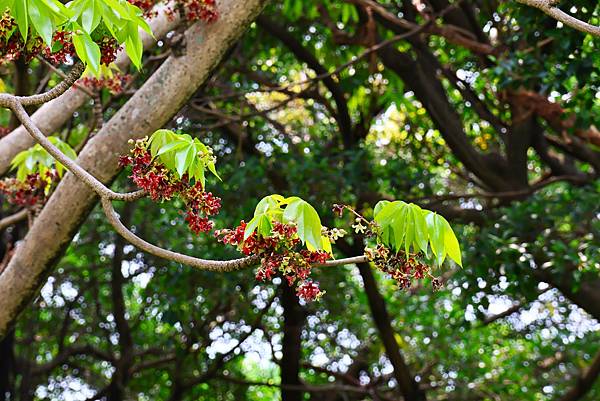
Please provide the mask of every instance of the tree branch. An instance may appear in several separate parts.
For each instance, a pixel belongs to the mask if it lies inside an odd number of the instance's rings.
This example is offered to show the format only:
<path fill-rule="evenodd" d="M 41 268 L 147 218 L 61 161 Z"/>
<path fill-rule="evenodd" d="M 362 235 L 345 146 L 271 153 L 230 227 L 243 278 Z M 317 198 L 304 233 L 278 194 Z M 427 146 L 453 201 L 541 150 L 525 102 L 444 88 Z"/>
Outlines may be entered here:
<path fill-rule="evenodd" d="M 570 27 L 585 33 L 600 37 L 600 27 L 592 25 L 573 17 L 554 6 L 559 0 L 517 0 L 517 2 L 539 9 L 548 15 L 557 20 Z"/>
<path fill-rule="evenodd" d="M 25 209 L 20 210 L 20 211 L 8 216 L 1 219 L 0 222 L 0 231 L 1 231 L 27 218 L 29 211 Z"/>

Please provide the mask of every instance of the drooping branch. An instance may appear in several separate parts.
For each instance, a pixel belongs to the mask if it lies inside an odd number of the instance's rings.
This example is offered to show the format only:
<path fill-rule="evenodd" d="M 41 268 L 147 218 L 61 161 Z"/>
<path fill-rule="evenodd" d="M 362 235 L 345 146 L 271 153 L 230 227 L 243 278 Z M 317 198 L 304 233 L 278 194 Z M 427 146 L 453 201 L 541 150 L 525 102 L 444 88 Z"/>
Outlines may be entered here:
<path fill-rule="evenodd" d="M 592 25 L 586 22 L 580 20 L 566 13 L 554 5 L 559 1 L 557 0 L 517 0 L 517 2 L 539 9 L 553 18 L 574 29 L 600 37 L 600 27 Z"/>
<path fill-rule="evenodd" d="M 137 191 L 130 193 L 118 193 L 111 190 L 96 178 L 63 153 L 39 130 L 25 110 L 20 98 L 4 95 L 4 98 L 0 96 L 0 105 L 5 97 L 10 99 L 8 105 L 32 137 L 51 155 L 66 168 L 84 182 L 103 199 L 127 201 L 132 201 L 140 198 L 145 195 L 145 191 Z"/>
<path fill-rule="evenodd" d="M 223 272 L 238 270 L 255 265 L 259 260 L 254 257 L 250 257 L 226 261 L 220 261 L 200 259 L 161 248 L 147 242 L 137 236 L 123 225 L 115 211 L 110 200 L 103 197 L 101 200 L 104 212 L 109 222 L 119 234 L 136 247 L 155 256 L 174 261 L 203 270 Z"/>
<path fill-rule="evenodd" d="M 142 190 L 129 193 L 118 193 L 113 191 L 63 153 L 45 137 L 33 122 L 23 107 L 21 98 L 9 95 L 3 95 L 0 99 L 0 105 L 5 105 L 11 108 L 19 120 L 37 142 L 59 162 L 86 184 L 100 197 L 105 214 L 109 222 L 120 235 L 135 246 L 155 256 L 174 261 L 203 270 L 224 272 L 238 270 L 255 265 L 259 260 L 254 257 L 250 257 L 226 261 L 220 261 L 201 259 L 164 249 L 149 243 L 137 236 L 122 224 L 112 205 L 112 200 L 131 201 L 141 198 L 146 192 Z M 348 260 L 339 260 L 330 262 L 327 266 L 333 266 L 366 261 L 365 256 L 359 256 Z M 77 76 L 70 81 L 75 82 Z M 2 103 L 3 99 L 7 103 Z"/>

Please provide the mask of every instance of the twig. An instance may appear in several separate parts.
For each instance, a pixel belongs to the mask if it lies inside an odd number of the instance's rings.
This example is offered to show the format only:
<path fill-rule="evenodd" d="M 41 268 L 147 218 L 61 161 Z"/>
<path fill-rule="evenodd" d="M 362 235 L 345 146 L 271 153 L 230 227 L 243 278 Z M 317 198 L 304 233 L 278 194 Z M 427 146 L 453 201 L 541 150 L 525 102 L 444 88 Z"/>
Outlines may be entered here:
<path fill-rule="evenodd" d="M 573 17 L 554 6 L 557 2 L 557 0 L 517 0 L 517 2 L 539 9 L 548 15 L 562 23 L 575 29 L 596 36 L 600 37 L 600 27 L 592 25 Z"/>

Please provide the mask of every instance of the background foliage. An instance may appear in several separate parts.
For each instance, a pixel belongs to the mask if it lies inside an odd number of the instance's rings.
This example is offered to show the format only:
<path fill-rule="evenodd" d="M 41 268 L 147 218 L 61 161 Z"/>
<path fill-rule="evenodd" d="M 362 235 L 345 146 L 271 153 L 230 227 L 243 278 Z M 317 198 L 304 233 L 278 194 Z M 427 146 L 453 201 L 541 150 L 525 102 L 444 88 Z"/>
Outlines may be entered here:
<path fill-rule="evenodd" d="M 307 1 L 289 0 L 271 3 L 210 80 L 165 128 L 182 130 L 181 145 L 195 149 L 214 148 L 221 180 L 207 176 L 211 190 L 224 201 L 215 228 L 232 227 L 253 216 L 256 203 L 269 193 L 300 196 L 316 209 L 323 225 L 351 230 L 349 222 L 331 213 L 332 203 L 348 204 L 377 221 L 376 201 L 402 199 L 435 211 L 450 221 L 463 248 L 462 269 L 453 264 L 437 271 L 445 285 L 435 293 L 427 279 L 401 291 L 388 277 L 367 265 L 317 269 L 313 274 L 327 294 L 316 303 L 300 303 L 280 279 L 274 285 L 258 283 L 249 271 L 224 274 L 201 272 L 143 254 L 117 237 L 98 210 L 92 212 L 36 299 L 0 347 L 0 387 L 9 400 L 51 399 L 228 400 L 300 399 L 323 400 L 557 400 L 570 395 L 600 353 L 600 220 L 600 149 L 595 125 L 600 107 L 600 39 L 561 27 L 543 13 L 512 2 Z M 158 204 L 145 199 L 118 211 L 138 235 L 164 247 L 211 259 L 239 258 L 237 250 L 218 243 L 211 235 L 194 236 L 184 225 L 179 203 Z M 107 120 L 161 63 L 167 53 L 180 51 L 181 44 L 164 42 L 142 57 L 137 45 L 119 39 L 140 69 L 131 68 L 129 82 L 118 94 L 100 88 L 102 116 Z M 37 58 L 26 67 L 20 60 L 0 65 L 6 92 L 28 94 L 59 83 L 59 75 Z M 92 106 L 85 106 L 55 136 L 76 149 L 94 132 L 97 116 Z M 569 11 L 580 19 L 599 24 L 600 8 L 595 1 L 580 1 Z M 359 234 L 337 242 L 336 257 L 354 256 L 364 240 Z M 26 233 L 27 221 L 3 233 L 5 253 Z M 402 22 L 428 24 L 426 28 L 373 52 L 373 45 L 414 29 Z M 593 384 L 567 401 L 600 399 L 600 385 Z M 88 35 L 106 18 L 85 19 L 82 8 L 76 21 Z M 403 368 L 419 389 L 412 393 L 402 390 Z M 0 121 L 8 130 L 16 127 L 9 113 L 1 112 Z M 94 69 L 96 51 L 80 53 L 76 53 Z M 133 189 L 125 173 L 115 183 L 122 190 Z M 32 19 L 31 26 L 43 39 L 48 29 Z M 447 255 L 460 264 L 460 256 L 446 244 Z M 111 4 L 97 1 L 71 3 L 68 9 L 77 10 L 77 4 Z M 3 203 L 4 214 L 15 210 Z M 338 74 L 327 74 L 348 63 Z"/>

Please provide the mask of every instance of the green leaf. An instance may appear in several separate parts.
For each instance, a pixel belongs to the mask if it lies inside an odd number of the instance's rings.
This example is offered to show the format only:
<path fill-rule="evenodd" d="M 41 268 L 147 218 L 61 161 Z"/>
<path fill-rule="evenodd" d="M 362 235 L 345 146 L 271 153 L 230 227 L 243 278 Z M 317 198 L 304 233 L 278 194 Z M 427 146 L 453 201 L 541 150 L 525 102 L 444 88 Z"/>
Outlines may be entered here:
<path fill-rule="evenodd" d="M 444 219 L 444 242 L 447 254 L 457 264 L 462 267 L 461 250 L 457 239 L 451 227 L 448 222 Z"/>
<path fill-rule="evenodd" d="M 280 209 L 280 202 L 284 198 L 280 195 L 275 194 L 264 197 L 260 200 L 255 209 L 254 216 L 256 216 L 260 214 L 264 214 L 271 210 L 276 209 Z"/>
<path fill-rule="evenodd" d="M 251 236 L 256 230 L 259 235 L 265 237 L 271 235 L 272 224 L 267 214 L 262 213 L 254 216 L 247 225 L 244 234 L 244 240 Z"/>
<path fill-rule="evenodd" d="M 161 148 L 168 143 L 175 140 L 176 135 L 173 131 L 165 129 L 162 129 L 155 131 L 149 139 L 150 148 L 151 154 L 154 158 L 158 153 Z"/>
<path fill-rule="evenodd" d="M 100 0 L 87 0 L 83 9 L 81 13 L 81 24 L 83 28 L 87 33 L 91 34 L 96 28 L 99 24 L 101 20 L 102 14 L 102 10 L 100 7 Z"/>
<path fill-rule="evenodd" d="M 192 145 L 186 145 L 188 146 L 178 151 L 175 156 L 176 166 L 177 171 L 180 177 L 182 177 L 189 167 L 195 155 L 194 148 Z"/>
<path fill-rule="evenodd" d="M 179 150 L 185 147 L 189 147 L 189 144 L 185 142 L 175 141 L 164 144 L 160 149 L 155 155 L 160 156 L 170 152 L 180 151 Z M 152 153 L 152 148 L 151 150 L 151 155 Z"/>
<path fill-rule="evenodd" d="M 100 51 L 99 46 L 95 43 L 87 32 L 81 31 L 82 32 L 73 35 L 73 43 L 77 54 L 82 61 L 96 74 L 99 72 L 100 62 Z"/>
<path fill-rule="evenodd" d="M 286 207 L 283 214 L 283 221 L 287 223 L 291 222 L 296 223 L 298 235 L 302 242 L 308 244 L 316 249 L 322 249 L 321 231 L 322 227 L 320 219 L 315 209 L 308 203 L 299 198 L 295 197 Z"/>
<path fill-rule="evenodd" d="M 36 31 L 47 45 L 51 47 L 54 27 L 52 21 L 51 12 L 42 0 L 30 0 L 29 5 L 29 16 Z"/>
<path fill-rule="evenodd" d="M 215 167 L 215 163 L 211 162 L 210 162 L 206 164 L 206 165 L 209 171 L 221 181 L 223 181 L 217 172 Z"/>
<path fill-rule="evenodd" d="M 441 216 L 430 211 L 425 217 L 427 225 L 428 234 L 432 251 L 436 258 L 438 265 L 442 265 L 446 255 L 445 244 L 445 224 L 444 226 L 445 219 Z"/>
<path fill-rule="evenodd" d="M 377 215 L 383 208 L 384 207 L 390 203 L 390 201 L 384 200 L 380 201 L 375 205 L 374 211 L 374 215 Z"/>
<path fill-rule="evenodd" d="M 418 205 L 410 204 L 413 219 L 414 223 L 414 238 L 415 248 L 420 249 L 427 257 L 428 251 L 428 236 L 427 225 L 425 220 L 423 211 Z"/>
<path fill-rule="evenodd" d="M 12 14 L 18 26 L 19 31 L 24 41 L 28 40 L 27 39 L 29 25 L 29 19 L 28 0 L 15 0 L 14 4 L 14 10 L 12 10 Z"/>
<path fill-rule="evenodd" d="M 127 54 L 136 68 L 139 70 L 141 66 L 141 62 L 143 50 L 143 45 L 138 29 L 138 25 L 133 22 L 128 22 L 126 26 L 127 37 L 125 41 L 125 46 Z"/>
<path fill-rule="evenodd" d="M 404 239 L 406 235 L 406 225 L 408 206 L 405 202 L 399 201 L 394 201 L 383 205 L 379 208 L 378 212 L 375 216 L 375 220 L 382 229 L 382 240 L 384 244 L 398 251 L 401 250 L 404 244 Z"/>

